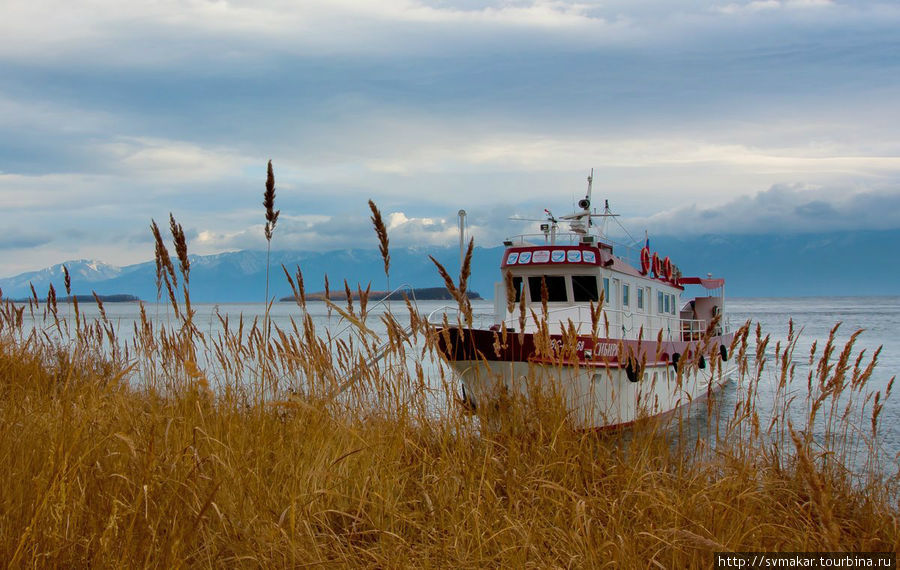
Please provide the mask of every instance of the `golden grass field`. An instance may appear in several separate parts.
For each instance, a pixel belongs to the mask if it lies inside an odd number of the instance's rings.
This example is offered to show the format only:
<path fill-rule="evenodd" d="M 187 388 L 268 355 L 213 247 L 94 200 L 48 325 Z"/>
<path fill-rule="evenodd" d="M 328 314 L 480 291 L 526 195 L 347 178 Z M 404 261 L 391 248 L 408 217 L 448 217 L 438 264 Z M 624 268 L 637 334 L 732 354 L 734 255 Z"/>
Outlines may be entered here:
<path fill-rule="evenodd" d="M 776 345 L 774 360 L 766 361 L 767 337 L 744 326 L 731 349 L 742 373 L 727 390 L 738 391 L 737 406 L 722 410 L 714 396 L 690 428 L 676 417 L 663 423 L 649 419 L 630 430 L 607 433 L 574 430 L 557 400 L 510 401 L 497 417 L 475 416 L 453 403 L 435 411 L 435 400 L 454 402 L 459 388 L 451 377 L 426 379 L 422 367 L 363 366 L 381 340 L 368 333 L 364 305 L 334 306 L 357 331 L 352 340 L 332 338 L 304 315 L 300 273 L 297 320 L 282 330 L 266 320 L 221 322 L 223 333 L 202 333 L 192 322 L 186 254 L 178 274 L 166 254 L 160 265 L 160 290 L 171 298 L 167 319 L 143 318 L 126 346 L 107 319 L 85 320 L 76 306 L 57 306 L 54 297 L 0 307 L 0 558 L 11 567 L 423 567 L 710 568 L 716 551 L 898 551 L 900 544 L 897 464 L 878 450 L 879 409 L 891 390 L 870 394 L 866 385 L 878 358 L 826 340 L 808 355 L 793 355 L 796 333 Z M 414 335 L 405 341 L 389 314 L 383 324 L 392 343 L 385 362 L 434 352 L 436 330 L 413 313 Z M 759 410 L 759 383 L 777 386 L 776 409 Z M 797 377 L 791 359 L 809 359 L 810 374 Z"/>

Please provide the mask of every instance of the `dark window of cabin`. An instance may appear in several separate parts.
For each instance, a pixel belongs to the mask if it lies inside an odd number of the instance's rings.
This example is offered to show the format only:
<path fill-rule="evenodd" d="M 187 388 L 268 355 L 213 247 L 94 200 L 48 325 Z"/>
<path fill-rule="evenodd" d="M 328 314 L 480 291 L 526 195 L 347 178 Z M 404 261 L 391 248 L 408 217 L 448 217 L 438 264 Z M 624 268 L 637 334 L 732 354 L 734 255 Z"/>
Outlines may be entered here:
<path fill-rule="evenodd" d="M 542 301 L 541 291 L 542 286 L 541 284 L 543 278 L 546 282 L 548 294 L 548 302 L 566 302 L 567 298 L 565 280 L 564 276 L 534 276 L 528 278 L 530 298 L 532 302 L 538 303 Z"/>
<path fill-rule="evenodd" d="M 595 302 L 599 300 L 599 296 L 596 277 L 589 275 L 572 275 L 573 296 L 575 302 L 584 302 L 593 301 Z"/>
<path fill-rule="evenodd" d="M 513 277 L 512 279 L 513 287 L 515 291 L 515 302 L 517 303 L 521 300 L 523 279 L 522 277 Z"/>

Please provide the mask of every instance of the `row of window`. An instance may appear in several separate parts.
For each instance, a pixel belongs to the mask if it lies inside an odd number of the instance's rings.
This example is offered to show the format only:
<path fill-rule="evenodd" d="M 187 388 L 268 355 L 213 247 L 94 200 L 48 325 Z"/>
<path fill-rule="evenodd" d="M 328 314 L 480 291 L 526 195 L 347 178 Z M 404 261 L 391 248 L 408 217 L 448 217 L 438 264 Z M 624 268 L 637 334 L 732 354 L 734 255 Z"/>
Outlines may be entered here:
<path fill-rule="evenodd" d="M 568 302 L 567 280 L 571 279 L 572 301 L 577 302 L 595 302 L 599 300 L 599 294 L 597 278 L 592 275 L 573 275 L 569 277 L 556 275 L 528 276 L 527 281 L 530 299 L 535 303 L 544 297 L 542 290 L 546 286 L 546 294 L 548 302 Z M 657 291 L 657 299 L 656 314 L 676 314 L 676 295 Z M 642 311 L 649 310 L 651 287 L 636 287 L 636 309 Z M 621 303 L 623 308 L 631 308 L 631 285 L 622 283 Z M 513 287 L 515 291 L 515 301 L 519 303 L 523 289 L 523 277 L 513 277 Z M 604 276 L 602 283 L 604 299 L 611 301 L 610 278 Z M 614 299 L 610 305 L 615 307 Z"/>

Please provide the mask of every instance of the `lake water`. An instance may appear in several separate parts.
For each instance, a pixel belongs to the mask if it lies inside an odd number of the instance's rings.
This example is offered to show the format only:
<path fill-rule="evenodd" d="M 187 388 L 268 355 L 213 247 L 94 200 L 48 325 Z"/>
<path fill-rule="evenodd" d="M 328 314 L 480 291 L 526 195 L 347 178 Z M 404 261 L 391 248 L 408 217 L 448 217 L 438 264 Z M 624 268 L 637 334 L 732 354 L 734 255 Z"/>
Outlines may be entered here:
<path fill-rule="evenodd" d="M 749 319 L 753 325 L 760 324 L 764 334 L 772 335 L 765 354 L 769 363 L 760 385 L 761 396 L 775 385 L 775 343 L 786 338 L 790 319 L 801 333 L 794 357 L 798 385 L 805 387 L 809 353 L 812 343 L 817 341 L 820 354 L 831 328 L 837 323 L 841 323 L 837 336 L 839 342 L 834 359 L 853 332 L 863 329 L 855 344 L 854 356 L 864 349 L 870 357 L 879 346 L 883 346 L 878 365 L 869 383 L 869 391 L 884 391 L 889 381 L 900 368 L 900 297 L 819 297 L 815 298 L 736 298 L 727 300 L 727 315 L 735 328 Z M 214 334 L 221 328 L 217 314 L 226 315 L 233 321 L 242 316 L 246 322 L 263 316 L 265 306 L 261 304 L 195 304 L 196 313 L 195 322 L 201 331 Z M 886 400 L 879 424 L 879 441 L 883 452 L 893 456 L 900 452 L 900 404 L 897 397 Z M 117 327 L 121 341 L 130 339 L 134 322 L 139 320 L 139 305 L 130 303 L 105 305 L 108 317 Z M 330 314 L 323 303 L 310 303 L 308 309 L 319 331 L 327 329 L 334 334 L 349 335 L 347 324 L 336 313 Z M 273 306 L 270 315 L 274 323 L 284 328 L 290 328 L 290 319 L 302 315 L 295 303 L 280 303 Z M 146 308 L 148 316 L 160 322 L 176 322 L 165 305 L 150 304 Z M 492 301 L 473 302 L 476 321 L 490 322 L 493 310 Z M 385 306 L 370 306 L 369 324 L 377 333 L 384 330 L 378 318 L 385 310 Z M 447 305 L 447 301 L 429 301 L 416 304 L 420 313 L 426 315 Z M 400 321 L 409 319 L 404 303 L 394 302 L 393 311 Z M 81 304 L 82 313 L 88 317 L 97 317 L 97 308 L 92 303 Z M 425 364 L 426 374 L 437 374 L 440 362 L 430 361 Z M 71 312 L 70 307 L 60 304 L 59 313 L 62 318 Z"/>

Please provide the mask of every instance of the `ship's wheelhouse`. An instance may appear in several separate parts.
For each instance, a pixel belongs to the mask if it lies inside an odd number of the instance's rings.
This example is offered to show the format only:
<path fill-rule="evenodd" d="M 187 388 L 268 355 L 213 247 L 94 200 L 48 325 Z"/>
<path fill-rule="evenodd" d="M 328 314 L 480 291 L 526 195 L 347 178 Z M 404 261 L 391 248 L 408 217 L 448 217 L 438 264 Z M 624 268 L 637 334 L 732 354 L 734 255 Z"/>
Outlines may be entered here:
<path fill-rule="evenodd" d="M 513 275 L 512 280 L 516 303 L 520 303 L 522 295 L 526 295 L 526 305 L 533 304 L 540 304 L 543 299 L 543 288 L 547 287 L 547 303 L 561 303 L 565 304 L 593 302 L 600 302 L 600 287 L 598 283 L 598 275 L 596 271 L 569 272 L 563 273 L 558 270 L 554 272 L 542 272 Z"/>
<path fill-rule="evenodd" d="M 507 302 L 509 291 L 506 282 L 497 283 L 495 297 L 497 322 L 505 322 L 508 328 L 517 329 L 521 327 L 519 306 L 524 304 L 526 311 L 526 332 L 533 328 L 530 315 L 533 309 L 538 315 L 545 294 L 551 327 L 555 330 L 559 324 L 566 325 L 570 320 L 583 331 L 589 330 L 593 322 L 590 309 L 602 300 L 604 317 L 600 320 L 610 325 L 609 334 L 621 338 L 645 338 L 662 330 L 666 338 L 678 336 L 678 325 L 681 287 L 674 283 L 642 275 L 627 262 L 612 255 L 611 248 L 592 244 L 563 246 L 549 244 L 541 246 L 532 245 L 506 248 L 502 265 L 502 270 L 510 276 L 514 306 L 511 312 Z"/>

